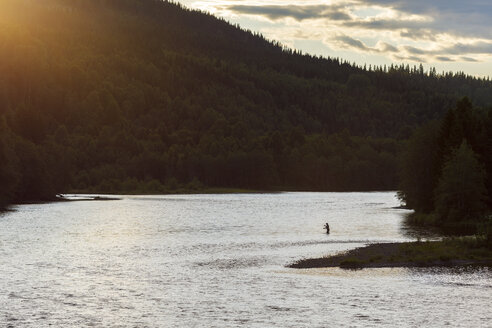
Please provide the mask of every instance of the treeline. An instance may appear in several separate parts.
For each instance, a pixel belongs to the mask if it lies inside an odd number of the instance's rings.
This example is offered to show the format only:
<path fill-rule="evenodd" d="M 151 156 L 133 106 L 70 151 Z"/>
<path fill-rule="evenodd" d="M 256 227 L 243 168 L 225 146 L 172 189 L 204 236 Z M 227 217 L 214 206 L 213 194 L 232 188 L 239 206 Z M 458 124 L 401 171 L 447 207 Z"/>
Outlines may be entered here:
<path fill-rule="evenodd" d="M 76 134 L 69 135 L 65 128 L 61 127 L 41 144 L 37 145 L 11 133 L 5 138 L 1 153 L 8 161 L 2 161 L 4 174 L 0 176 L 4 191 L 10 200 L 49 199 L 57 192 L 72 191 L 122 193 L 152 193 L 175 192 L 182 189 L 199 191 L 206 187 L 239 188 L 266 190 L 389 190 L 396 185 L 396 155 L 399 149 L 399 142 L 391 139 L 378 139 L 353 137 L 345 133 L 330 135 L 306 135 L 300 128 L 285 133 L 275 132 L 268 135 L 247 138 L 238 136 L 218 137 L 211 135 L 195 144 L 189 135 L 170 135 L 174 140 L 167 146 L 159 135 L 147 136 L 145 129 L 139 129 L 141 135 L 128 130 L 124 133 L 107 128 L 90 137 Z M 234 135 L 247 132 L 237 130 Z"/>
<path fill-rule="evenodd" d="M 415 132 L 410 139 L 402 157 L 401 168 L 401 197 L 408 206 L 416 210 L 417 214 L 413 219 L 418 223 L 438 226 L 464 233 L 474 232 L 489 220 L 492 204 L 492 110 L 481 110 L 473 107 L 468 98 L 464 98 L 458 102 L 456 107 L 448 111 L 445 117 L 440 121 L 430 123 Z"/>
<path fill-rule="evenodd" d="M 405 66 L 365 69 L 334 59 L 304 55 L 206 14 L 184 9 L 176 4 L 154 0 L 3 0 L 0 15 L 0 112 L 1 122 L 0 177 L 2 202 L 47 198 L 58 192 L 73 190 L 107 192 L 162 192 L 185 188 L 224 187 L 264 189 L 326 190 L 359 190 L 392 189 L 397 187 L 396 158 L 402 140 L 408 137 L 414 128 L 431 119 L 438 119 L 463 95 L 468 95 L 478 107 L 492 104 L 492 83 L 487 79 L 479 79 L 460 74 L 439 74 Z"/>

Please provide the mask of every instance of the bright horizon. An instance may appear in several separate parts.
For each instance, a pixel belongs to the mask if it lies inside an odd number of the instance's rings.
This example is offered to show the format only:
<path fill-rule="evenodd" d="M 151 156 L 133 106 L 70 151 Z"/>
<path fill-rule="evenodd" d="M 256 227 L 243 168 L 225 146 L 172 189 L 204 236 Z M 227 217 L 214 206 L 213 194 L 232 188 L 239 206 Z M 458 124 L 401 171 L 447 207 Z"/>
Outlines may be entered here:
<path fill-rule="evenodd" d="M 303 1 L 277 0 L 254 1 L 248 0 L 179 0 L 177 1 L 190 8 L 208 12 L 240 26 L 262 34 L 268 39 L 278 41 L 289 47 L 306 53 L 328 57 L 336 57 L 361 65 L 374 65 L 378 66 L 395 64 L 424 65 L 426 70 L 434 66 L 438 73 L 450 71 L 456 72 L 462 71 L 467 74 L 482 77 L 492 76 L 492 2 L 480 0 L 471 0 L 466 2 L 454 0 L 425 1 L 421 0 L 406 1 L 398 0 L 334 0 L 330 1 L 312 0 Z"/>

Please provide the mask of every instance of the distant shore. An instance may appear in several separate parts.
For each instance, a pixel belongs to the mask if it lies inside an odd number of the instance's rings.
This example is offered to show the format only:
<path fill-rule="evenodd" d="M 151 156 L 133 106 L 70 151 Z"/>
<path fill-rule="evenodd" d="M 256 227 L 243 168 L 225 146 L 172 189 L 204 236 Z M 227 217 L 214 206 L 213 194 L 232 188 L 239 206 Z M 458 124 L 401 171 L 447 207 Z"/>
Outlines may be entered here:
<path fill-rule="evenodd" d="M 287 266 L 287 267 L 301 269 L 331 267 L 337 267 L 350 269 L 365 268 L 417 267 L 456 266 L 479 265 L 488 266 L 492 266 L 492 251 L 474 237 L 452 239 L 440 241 L 411 242 L 405 243 L 391 243 L 373 244 L 337 255 L 319 258 L 307 259 L 303 259 Z"/>
<path fill-rule="evenodd" d="M 65 202 L 96 201 L 110 201 L 121 200 L 120 196 L 159 195 L 188 195 L 211 194 L 279 194 L 285 191 L 275 191 L 255 190 L 231 188 L 207 188 L 202 190 L 179 189 L 171 191 L 155 192 L 97 192 L 90 190 L 72 190 L 66 193 L 57 195 L 46 199 L 35 200 L 18 201 L 10 205 L 44 204 L 46 203 Z M 7 211 L 9 207 L 0 209 L 0 211 Z"/>
<path fill-rule="evenodd" d="M 285 191 L 269 190 L 257 190 L 251 189 L 229 188 L 209 188 L 197 189 L 180 188 L 171 190 L 149 191 L 140 190 L 132 191 L 123 191 L 103 192 L 99 192 L 89 189 L 78 189 L 72 190 L 66 193 L 72 195 L 79 195 L 77 194 L 88 195 L 94 194 L 101 195 L 126 195 L 130 196 L 143 195 L 184 195 L 188 194 L 192 195 L 197 194 L 277 194 L 282 193 Z"/>
<path fill-rule="evenodd" d="M 83 194 L 77 195 L 79 194 L 75 194 L 69 193 L 71 194 L 59 194 L 55 196 L 48 199 L 39 200 L 25 201 L 19 201 L 11 205 L 16 205 L 39 204 L 43 204 L 59 202 L 70 202 L 91 201 L 110 201 L 119 200 L 122 198 L 115 197 L 109 196 L 111 195 L 105 196 L 97 195 Z M 71 195 L 69 196 L 66 195 Z"/>

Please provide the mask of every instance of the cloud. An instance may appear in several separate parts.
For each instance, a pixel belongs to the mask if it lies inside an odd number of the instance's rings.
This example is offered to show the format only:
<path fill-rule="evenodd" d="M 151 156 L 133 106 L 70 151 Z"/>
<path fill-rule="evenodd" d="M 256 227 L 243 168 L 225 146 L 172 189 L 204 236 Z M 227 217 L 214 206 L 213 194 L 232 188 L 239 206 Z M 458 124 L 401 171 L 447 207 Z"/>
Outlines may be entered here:
<path fill-rule="evenodd" d="M 332 39 L 342 45 L 347 46 L 354 49 L 361 50 L 366 52 L 379 53 L 396 53 L 400 51 L 397 47 L 384 42 L 378 42 L 375 47 L 370 47 L 365 44 L 360 40 L 356 39 L 346 35 L 339 35 Z"/>
<path fill-rule="evenodd" d="M 379 47 L 383 53 L 391 53 L 400 51 L 398 49 L 398 48 L 390 44 L 383 42 L 381 42 Z"/>
<path fill-rule="evenodd" d="M 263 1 L 249 0 L 201 0 L 200 4 L 208 8 L 213 7 L 224 15 L 248 16 L 251 20 L 261 18 L 271 22 L 268 35 L 275 39 L 281 36 L 280 41 L 289 44 L 294 44 L 296 40 L 320 40 L 332 50 L 352 50 L 384 56 L 389 59 L 418 61 L 445 62 L 456 61 L 473 63 L 487 59 L 492 60 L 492 1 L 486 0 L 350 0 L 333 0 L 329 3 L 321 0 L 307 0 L 302 2 L 290 0 L 267 0 Z"/>
<path fill-rule="evenodd" d="M 340 44 L 350 48 L 366 52 L 375 53 L 391 54 L 396 60 L 408 60 L 418 62 L 426 62 L 432 59 L 432 61 L 445 62 L 463 61 L 466 62 L 478 62 L 480 61 L 464 54 L 487 55 L 492 53 L 492 42 L 482 42 L 466 44 L 457 43 L 451 46 L 447 46 L 431 49 L 425 49 L 406 45 L 398 47 L 392 45 L 384 42 L 380 42 L 374 47 L 367 46 L 364 42 L 346 35 L 341 35 L 332 39 Z"/>
<path fill-rule="evenodd" d="M 410 61 L 420 63 L 425 63 L 427 62 L 425 58 L 416 56 L 405 56 L 395 55 L 394 58 L 401 61 Z"/>
<path fill-rule="evenodd" d="M 415 55 L 422 55 L 426 53 L 426 51 L 422 49 L 411 46 L 404 46 L 403 49 L 405 49 L 407 53 Z"/>
<path fill-rule="evenodd" d="M 370 51 L 373 49 L 371 49 L 365 45 L 362 41 L 358 40 L 355 39 L 345 35 L 343 35 L 335 38 L 335 40 L 336 40 L 345 45 L 350 47 L 355 48 L 361 50 Z"/>
<path fill-rule="evenodd" d="M 420 21 L 414 20 L 388 19 L 382 19 L 376 18 L 374 19 L 367 20 L 362 20 L 354 19 L 347 21 L 343 22 L 343 26 L 348 27 L 352 27 L 364 29 L 369 30 L 387 30 L 392 31 L 396 30 L 404 32 L 409 36 L 413 36 L 415 34 L 411 31 L 419 32 L 415 35 L 422 35 L 423 27 L 427 27 L 428 23 Z"/>
<path fill-rule="evenodd" d="M 461 43 L 456 43 L 451 46 L 445 48 L 441 51 L 448 53 L 456 55 L 461 54 L 492 54 L 492 39 L 491 41 L 485 42 L 483 41 L 465 44 Z"/>
<path fill-rule="evenodd" d="M 492 35 L 491 20 L 492 22 L 492 2 L 488 0 L 469 0 L 465 1 L 461 0 L 408 0 L 356 0 L 358 5 L 367 6 L 381 6 L 393 10 L 406 16 L 415 15 L 423 17 L 427 17 L 431 19 L 426 25 L 433 33 L 443 34 L 450 34 L 462 37 L 484 38 L 491 39 Z"/>
<path fill-rule="evenodd" d="M 445 56 L 438 56 L 434 57 L 439 61 L 444 62 L 449 62 L 453 61 L 453 59 L 449 57 Z"/>
<path fill-rule="evenodd" d="M 276 20 L 289 17 L 300 21 L 310 19 L 321 19 L 319 18 L 342 21 L 351 19 L 349 15 L 341 9 L 344 7 L 324 5 L 297 6 L 267 5 L 258 6 L 246 5 L 231 5 L 226 7 L 229 10 L 238 13 L 263 16 L 273 20 Z"/>
<path fill-rule="evenodd" d="M 454 61 L 450 56 L 455 55 L 455 56 L 460 55 L 472 54 L 473 55 L 488 55 L 492 54 L 492 42 L 485 42 L 481 41 L 479 42 L 473 42 L 465 44 L 461 43 L 456 43 L 449 46 L 443 46 L 438 48 L 432 49 L 424 49 L 411 46 L 404 46 L 401 48 L 409 54 L 418 55 L 424 55 L 433 56 L 440 61 Z M 461 55 L 461 59 L 472 62 L 477 60 L 470 57 L 462 56 Z"/>
<path fill-rule="evenodd" d="M 406 39 L 417 40 L 436 41 L 436 36 L 431 29 L 419 28 L 415 28 L 411 29 L 408 28 L 404 29 L 399 32 L 401 37 Z"/>

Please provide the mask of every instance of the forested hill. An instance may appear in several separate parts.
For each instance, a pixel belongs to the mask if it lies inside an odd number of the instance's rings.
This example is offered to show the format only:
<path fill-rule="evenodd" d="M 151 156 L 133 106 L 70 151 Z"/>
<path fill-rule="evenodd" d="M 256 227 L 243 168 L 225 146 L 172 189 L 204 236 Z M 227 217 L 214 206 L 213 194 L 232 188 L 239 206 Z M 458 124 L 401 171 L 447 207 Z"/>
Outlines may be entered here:
<path fill-rule="evenodd" d="M 223 187 L 267 189 L 326 190 L 363 190 L 396 188 L 396 156 L 402 140 L 408 137 L 414 128 L 429 120 L 439 118 L 463 96 L 468 96 L 476 106 L 487 107 L 492 104 L 492 82 L 459 74 L 440 74 L 406 66 L 362 69 L 336 59 L 320 58 L 297 53 L 210 15 L 185 9 L 175 4 L 154 0 L 0 0 L 0 203 L 23 200 L 48 198 L 55 193 L 73 190 L 89 190 L 101 192 L 164 192 L 184 188 Z"/>

